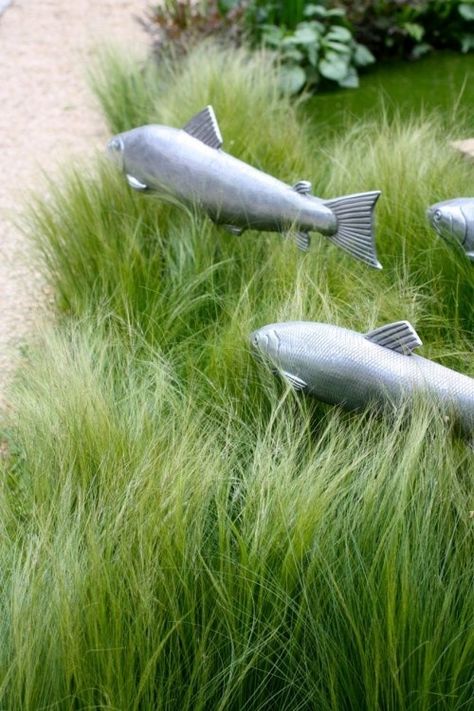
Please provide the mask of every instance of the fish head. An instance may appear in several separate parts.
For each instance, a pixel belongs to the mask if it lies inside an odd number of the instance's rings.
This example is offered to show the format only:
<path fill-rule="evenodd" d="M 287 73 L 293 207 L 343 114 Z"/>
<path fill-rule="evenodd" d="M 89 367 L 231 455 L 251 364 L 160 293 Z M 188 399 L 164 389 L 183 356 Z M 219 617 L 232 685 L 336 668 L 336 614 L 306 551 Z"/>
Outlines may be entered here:
<path fill-rule="evenodd" d="M 466 218 L 462 209 L 462 203 L 460 199 L 455 199 L 437 203 L 428 208 L 427 212 L 427 216 L 430 223 L 439 235 L 445 240 L 458 243 L 462 245 L 465 241 L 467 233 L 467 223 Z"/>
<path fill-rule="evenodd" d="M 269 360 L 277 366 L 279 362 L 281 343 L 281 339 L 276 328 L 280 324 L 273 324 L 271 325 L 267 325 L 251 333 L 250 340 L 251 344 L 255 351 L 266 360 Z"/>
<path fill-rule="evenodd" d="M 253 332 L 250 337 L 251 344 L 255 352 L 265 360 L 270 362 L 279 369 L 290 370 L 298 363 L 305 360 L 308 352 L 308 343 L 311 342 L 311 347 L 314 351 L 329 350 L 328 338 L 330 338 L 329 327 L 325 324 L 320 324 L 312 322 L 294 321 L 275 323 L 267 325 Z"/>
<path fill-rule="evenodd" d="M 124 162 L 125 144 L 124 140 L 121 135 L 116 135 L 108 142 L 106 148 L 107 154 L 119 168 L 120 170 L 124 171 Z"/>

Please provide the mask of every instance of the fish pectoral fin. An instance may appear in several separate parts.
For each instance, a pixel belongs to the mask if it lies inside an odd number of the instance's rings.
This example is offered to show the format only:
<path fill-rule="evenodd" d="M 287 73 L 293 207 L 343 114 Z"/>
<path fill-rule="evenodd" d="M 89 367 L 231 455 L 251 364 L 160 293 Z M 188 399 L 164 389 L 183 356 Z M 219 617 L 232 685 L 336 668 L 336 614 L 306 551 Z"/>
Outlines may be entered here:
<path fill-rule="evenodd" d="M 193 117 L 183 128 L 184 131 L 198 140 L 212 148 L 220 149 L 223 143 L 222 137 L 213 108 L 209 105 Z"/>
<path fill-rule="evenodd" d="M 388 324 L 368 332 L 364 337 L 369 341 L 404 355 L 411 355 L 416 348 L 422 345 L 422 342 L 412 325 L 407 321 L 400 321 Z"/>
<path fill-rule="evenodd" d="M 309 251 L 310 245 L 310 237 L 308 233 L 303 231 L 290 232 L 290 237 L 292 238 L 299 249 L 305 252 Z"/>
<path fill-rule="evenodd" d="M 304 180 L 300 180 L 292 186 L 292 190 L 296 192 L 301 194 L 306 195 L 310 194 L 312 190 L 312 183 L 309 181 Z"/>
<path fill-rule="evenodd" d="M 302 379 L 287 371 L 281 371 L 282 375 L 289 385 L 296 391 L 304 391 L 307 387 L 307 383 Z"/>
<path fill-rule="evenodd" d="M 140 181 L 136 178 L 129 174 L 126 174 L 126 179 L 130 187 L 138 191 L 143 191 L 148 189 L 148 186 Z"/>
<path fill-rule="evenodd" d="M 383 269 L 377 258 L 374 237 L 373 211 L 380 194 L 379 190 L 365 193 L 355 194 L 324 201 L 325 205 L 330 208 L 337 218 L 337 230 L 335 234 L 329 236 L 329 239 L 357 259 L 377 269 Z"/>
<path fill-rule="evenodd" d="M 231 234 L 238 236 L 239 236 L 244 232 L 244 228 L 236 225 L 228 224 L 223 224 L 222 226 L 225 230 Z"/>

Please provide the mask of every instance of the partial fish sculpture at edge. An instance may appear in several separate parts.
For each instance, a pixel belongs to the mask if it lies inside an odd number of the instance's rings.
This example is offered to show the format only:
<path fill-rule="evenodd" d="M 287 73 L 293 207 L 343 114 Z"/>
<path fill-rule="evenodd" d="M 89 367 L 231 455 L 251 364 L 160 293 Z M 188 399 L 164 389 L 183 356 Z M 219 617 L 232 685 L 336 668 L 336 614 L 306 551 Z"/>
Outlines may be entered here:
<path fill-rule="evenodd" d="M 217 223 L 227 228 L 231 233 L 239 235 L 246 229 L 292 233 L 299 248 L 305 251 L 309 249 L 310 241 L 309 233 L 315 231 L 327 236 L 330 240 L 357 259 L 377 269 L 382 268 L 377 258 L 374 240 L 373 210 L 381 191 L 374 191 L 324 200 L 311 195 L 311 182 L 300 180 L 292 187 L 222 151 L 223 141 L 212 106 L 208 106 L 180 129 L 159 125 L 146 125 L 116 135 L 108 143 L 107 150 L 124 173 L 130 186 L 137 191 L 153 190 L 169 194 L 185 202 L 199 205 Z"/>
<path fill-rule="evenodd" d="M 474 378 L 457 372 L 413 353 L 414 349 L 422 345 L 420 338 L 409 322 L 401 321 L 382 326 L 365 334 L 325 323 L 294 321 L 267 325 L 251 333 L 251 343 L 255 350 L 264 356 L 291 385 L 294 389 L 309 392 L 325 403 L 340 405 L 349 410 L 360 410 L 371 404 L 383 406 L 387 404 L 400 405 L 405 399 L 425 394 L 432 398 L 447 416 L 453 416 L 458 425 L 472 442 L 474 437 Z"/>
<path fill-rule="evenodd" d="M 435 204 L 428 208 L 427 212 L 427 216 L 430 223 L 439 235 L 448 242 L 455 244 L 457 243 L 464 251 L 469 260 L 474 263 L 474 197 L 459 197 L 452 199 L 443 201 Z"/>

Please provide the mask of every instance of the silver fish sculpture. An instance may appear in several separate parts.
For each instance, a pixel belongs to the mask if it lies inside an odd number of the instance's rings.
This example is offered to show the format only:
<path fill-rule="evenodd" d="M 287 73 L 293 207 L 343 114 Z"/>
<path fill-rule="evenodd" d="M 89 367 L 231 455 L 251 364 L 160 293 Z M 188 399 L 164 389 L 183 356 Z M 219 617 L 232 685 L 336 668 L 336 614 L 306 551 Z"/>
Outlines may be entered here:
<path fill-rule="evenodd" d="M 267 325 L 253 332 L 250 337 L 252 346 L 269 361 L 294 389 L 310 393 L 325 403 L 340 405 L 349 410 L 363 409 L 370 404 L 381 406 L 391 402 L 395 407 L 411 395 L 424 394 L 434 398 L 447 416 L 453 416 L 460 427 L 471 438 L 474 434 L 474 379 L 412 353 L 422 342 L 409 322 L 401 321 L 382 326 L 365 334 L 324 323 L 295 321 Z"/>
<path fill-rule="evenodd" d="M 429 221 L 439 235 L 447 241 L 456 243 L 461 246 L 470 260 L 474 263 L 474 197 L 471 198 L 461 197 L 436 203 L 427 209 L 427 216 Z"/>
<path fill-rule="evenodd" d="M 373 210 L 381 191 L 375 191 L 350 195 L 329 200 L 323 200 L 311 195 L 311 182 L 300 180 L 292 187 L 222 151 L 223 139 L 212 107 L 208 106 L 180 129 L 159 125 L 146 125 L 116 135 L 108 143 L 107 150 L 124 173 L 130 186 L 137 191 L 153 190 L 170 195 L 184 202 L 198 205 L 217 223 L 227 228 L 231 233 L 239 235 L 246 229 L 283 232 L 293 235 L 299 248 L 305 251 L 310 247 L 309 232 L 319 232 L 357 259 L 375 268 L 382 268 L 377 258 L 374 240 Z"/>

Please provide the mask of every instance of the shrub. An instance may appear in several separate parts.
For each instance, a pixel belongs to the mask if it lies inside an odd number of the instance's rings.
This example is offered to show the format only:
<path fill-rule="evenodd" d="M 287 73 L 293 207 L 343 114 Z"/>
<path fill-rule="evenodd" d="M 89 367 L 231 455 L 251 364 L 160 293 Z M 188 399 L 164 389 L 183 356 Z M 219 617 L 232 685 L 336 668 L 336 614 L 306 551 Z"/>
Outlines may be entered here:
<path fill-rule="evenodd" d="M 261 3 L 251 7 L 246 17 L 252 28 L 254 38 L 278 52 L 281 62 L 281 84 L 283 89 L 290 93 L 296 93 L 304 87 L 314 90 L 323 81 L 336 82 L 339 86 L 353 88 L 358 86 L 358 77 L 357 68 L 373 63 L 375 59 L 369 50 L 363 45 L 355 41 L 343 9 L 328 9 L 319 4 L 306 4 L 299 15 L 262 9 Z M 294 25 L 295 16 L 304 18 Z M 287 25 L 284 19 L 288 16 L 290 20 Z"/>
<path fill-rule="evenodd" d="M 400 56 L 418 57 L 434 48 L 451 48 L 467 52 L 474 49 L 474 0 L 418 0 L 414 2 L 407 0 L 384 0 L 376 2 L 365 0 L 354 0 L 338 4 L 345 8 L 356 29 L 357 38 L 369 46 L 378 58 L 395 55 Z"/>

